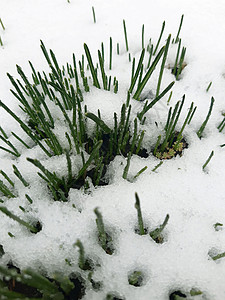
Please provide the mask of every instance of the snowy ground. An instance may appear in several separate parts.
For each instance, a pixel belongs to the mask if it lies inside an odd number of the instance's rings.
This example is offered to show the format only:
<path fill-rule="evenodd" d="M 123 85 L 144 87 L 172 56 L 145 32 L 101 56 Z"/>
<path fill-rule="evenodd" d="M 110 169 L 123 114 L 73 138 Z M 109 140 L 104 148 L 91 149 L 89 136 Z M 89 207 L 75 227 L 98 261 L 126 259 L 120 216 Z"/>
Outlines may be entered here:
<path fill-rule="evenodd" d="M 132 158 L 129 174 L 130 178 L 146 165 L 147 170 L 132 183 L 121 178 L 126 159 L 117 156 L 110 168 L 110 185 L 93 189 L 91 194 L 85 194 L 79 190 L 70 191 L 69 203 L 53 202 L 43 182 L 36 174 L 36 169 L 26 161 L 26 157 L 45 159 L 36 149 L 26 150 L 21 157 L 16 160 L 2 150 L 0 157 L 0 168 L 15 180 L 19 194 L 17 198 L 5 200 L 7 208 L 22 217 L 23 213 L 18 206 L 29 207 L 24 195 L 28 193 L 34 201 L 30 214 L 41 220 L 43 227 L 42 231 L 36 235 L 29 234 L 26 229 L 4 215 L 0 219 L 0 243 L 4 248 L 5 254 L 1 259 L 3 264 L 11 260 L 20 268 L 32 267 L 50 272 L 61 271 L 68 275 L 72 270 L 77 270 L 78 250 L 72 246 L 78 237 L 83 243 L 87 255 L 100 263 L 101 267 L 96 268 L 94 279 L 105 282 L 103 289 L 97 292 L 87 288 L 85 299 L 103 299 L 108 292 L 115 292 L 129 300 L 147 299 L 166 300 L 171 291 L 180 290 L 188 293 L 193 287 L 201 290 L 203 294 L 192 299 L 225 300 L 225 258 L 213 261 L 208 254 L 216 255 L 225 251 L 225 232 L 223 226 L 216 232 L 213 226 L 217 222 L 225 224 L 225 202 L 224 189 L 225 167 L 224 148 L 219 146 L 225 143 L 224 132 L 220 133 L 217 128 L 223 117 L 221 113 L 225 112 L 224 100 L 225 90 L 225 24 L 224 20 L 225 4 L 223 0 L 156 1 L 150 0 L 135 1 L 71 0 L 69 4 L 66 0 L 16 0 L 0 0 L 0 16 L 5 26 L 5 31 L 0 27 L 0 35 L 4 45 L 0 49 L 0 99 L 21 116 L 17 101 L 10 91 L 12 87 L 6 75 L 7 72 L 17 78 L 15 65 L 20 65 L 28 76 L 30 76 L 29 59 L 37 70 L 49 70 L 40 48 L 40 39 L 44 42 L 47 49 L 53 49 L 60 64 L 72 61 L 72 52 L 79 59 L 84 52 L 82 43 L 86 42 L 94 57 L 103 41 L 107 57 L 109 52 L 109 37 L 113 39 L 113 69 L 110 74 L 117 74 L 119 81 L 119 91 L 117 95 L 93 88 L 85 97 L 85 101 L 90 111 L 96 112 L 99 107 L 106 123 L 110 125 L 114 110 L 119 112 L 121 104 L 126 100 L 126 94 L 130 81 L 131 68 L 125 48 L 122 20 L 126 19 L 129 47 L 132 56 L 139 57 L 141 49 L 141 27 L 145 24 L 145 44 L 151 38 L 156 44 L 164 19 L 166 23 L 162 44 L 170 32 L 175 38 L 178 28 L 181 15 L 184 14 L 184 23 L 180 35 L 183 44 L 187 49 L 185 60 L 187 65 L 182 74 L 182 79 L 175 83 L 170 105 L 174 106 L 179 99 L 185 94 L 184 118 L 192 101 L 197 105 L 197 110 L 191 123 L 185 130 L 184 134 L 189 146 L 182 155 L 166 161 L 154 172 L 150 171 L 160 162 L 151 154 L 146 160 L 137 156 Z M 135 234 L 134 229 L 137 224 L 137 213 L 134 207 L 136 191 L 139 195 L 145 224 L 148 228 L 153 229 L 162 223 L 167 213 L 171 216 L 165 231 L 166 242 L 160 245 L 155 243 L 148 235 L 142 236 Z M 113 232 L 115 251 L 113 255 L 107 255 L 96 241 L 95 215 L 93 211 L 98 206 L 107 226 Z M 158 103 L 148 115 L 145 140 L 146 147 L 151 147 L 156 141 L 159 131 L 151 132 L 151 120 L 156 120 L 162 130 L 168 112 L 167 95 Z M 18 126 L 5 111 L 1 110 L 1 125 L 9 135 L 11 131 L 22 133 Z M 127 279 L 128 274 L 137 268 L 145 274 L 143 286 L 139 287 L 130 286 Z M 197 137 L 196 133 L 207 115 L 212 95 L 216 99 L 211 116 L 201 140 Z M 46 165 L 60 173 L 64 171 L 65 155 L 58 158 L 54 157 L 45 161 Z M 16 164 L 25 178 L 31 183 L 29 188 L 23 187 L 13 174 L 12 164 Z M 164 89 L 175 78 L 167 68 L 164 73 L 162 85 Z M 167 66 L 174 60 L 175 52 L 172 46 L 168 56 Z M 204 172 L 202 167 L 213 149 L 214 155 Z M 156 73 L 147 84 L 155 89 Z M 93 24 L 92 7 L 94 5 L 97 23 Z M 131 99 L 134 110 L 142 105 Z M 120 56 L 116 54 L 116 43 L 120 43 Z M 65 258 L 72 260 L 72 267 L 65 264 Z M 208 92 L 205 91 L 212 80 L 212 85 Z M 14 233 L 15 238 L 9 237 L 8 232 Z"/>

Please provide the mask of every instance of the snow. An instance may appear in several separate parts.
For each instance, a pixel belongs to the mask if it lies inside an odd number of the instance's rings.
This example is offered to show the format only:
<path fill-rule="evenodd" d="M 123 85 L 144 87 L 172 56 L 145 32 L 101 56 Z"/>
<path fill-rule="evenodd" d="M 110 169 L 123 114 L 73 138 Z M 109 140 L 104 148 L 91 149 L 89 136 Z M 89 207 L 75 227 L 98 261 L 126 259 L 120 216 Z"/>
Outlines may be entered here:
<path fill-rule="evenodd" d="M 216 232 L 213 225 L 218 222 L 225 224 L 225 202 L 224 189 L 225 167 L 224 148 L 219 147 L 224 143 L 224 132 L 220 133 L 217 128 L 223 117 L 225 86 L 225 44 L 224 40 L 225 26 L 224 19 L 225 5 L 223 0 L 156 1 L 150 0 L 135 1 L 71 0 L 35 0 L 1 0 L 0 6 L 1 18 L 5 26 L 5 31 L 0 27 L 0 35 L 4 45 L 0 49 L 0 99 L 24 119 L 17 101 L 10 91 L 12 87 L 6 73 L 18 78 L 15 66 L 19 64 L 30 79 L 29 59 L 38 71 L 49 70 L 40 48 L 40 39 L 44 42 L 47 49 L 52 48 L 60 65 L 72 61 L 72 52 L 79 60 L 84 52 L 83 47 L 84 41 L 88 46 L 95 62 L 102 41 L 105 45 L 106 65 L 109 61 L 109 36 L 113 41 L 113 67 L 109 74 L 116 75 L 119 82 L 119 93 L 115 94 L 91 87 L 84 99 L 89 111 L 95 113 L 100 109 L 102 117 L 108 126 L 113 126 L 113 112 L 120 114 L 120 107 L 126 100 L 126 92 L 130 83 L 131 65 L 126 54 L 122 21 L 126 19 L 129 47 L 132 56 L 139 58 L 141 51 L 141 26 L 145 23 L 145 46 L 151 37 L 156 44 L 164 19 L 167 23 L 161 44 L 163 44 L 169 33 L 176 37 L 181 15 L 184 14 L 184 22 L 181 32 L 182 43 L 187 49 L 185 60 L 187 64 L 180 80 L 175 83 L 170 105 L 174 106 L 185 94 L 185 103 L 178 128 L 185 117 L 192 101 L 197 105 L 197 110 L 190 125 L 185 129 L 184 134 L 189 146 L 182 155 L 166 161 L 153 173 L 152 169 L 160 162 L 150 153 L 149 158 L 132 157 L 127 181 L 121 178 L 127 160 L 119 155 L 110 165 L 108 171 L 109 185 L 91 189 L 90 195 L 81 190 L 70 189 L 67 203 L 53 201 L 44 181 L 37 174 L 37 169 L 27 161 L 26 157 L 37 158 L 50 170 L 66 176 L 66 155 L 49 158 L 37 147 L 25 150 L 18 142 L 19 149 L 23 149 L 23 154 L 17 159 L 2 151 L 0 155 L 0 167 L 15 181 L 18 197 L 4 200 L 4 205 L 11 211 L 27 221 L 34 218 L 42 222 L 42 230 L 35 235 L 1 213 L 0 224 L 1 229 L 0 242 L 6 254 L 0 259 L 3 265 L 10 260 L 21 269 L 29 267 L 49 273 L 60 271 L 66 275 L 78 270 L 78 249 L 73 245 L 79 238 L 82 242 L 87 256 L 101 264 L 95 270 L 93 279 L 104 282 L 103 290 L 96 292 L 89 286 L 83 299 L 104 299 L 109 292 L 115 292 L 129 300 L 147 299 L 166 300 L 170 292 L 177 290 L 188 292 L 193 288 L 200 289 L 204 294 L 193 299 L 225 300 L 225 258 L 213 262 L 208 253 L 218 254 L 225 251 L 225 240 L 224 227 Z M 165 124 L 169 107 L 167 95 L 146 114 L 144 145 L 150 152 Z M 137 212 L 135 208 L 135 191 L 139 195 L 145 227 L 152 230 L 161 224 L 168 213 L 170 218 L 164 232 L 166 243 L 156 244 L 149 235 L 140 236 L 133 231 L 137 225 Z M 97 206 L 102 214 L 106 228 L 113 235 L 114 255 L 107 255 L 97 242 L 97 231 L 94 210 Z M 1 108 L 1 125 L 8 135 L 12 130 L 27 141 L 17 123 Z M 135 287 L 128 284 L 128 274 L 135 270 L 141 270 L 145 276 L 142 287 Z M 212 95 L 216 99 L 212 113 L 201 140 L 195 135 L 207 115 Z M 16 164 L 30 185 L 26 189 L 13 173 L 12 164 Z M 58 117 L 56 132 L 64 140 L 65 125 L 60 120 L 58 111 L 54 106 L 54 115 Z M 161 91 L 175 78 L 167 68 L 164 72 Z M 145 90 L 156 91 L 157 69 Z M 131 99 L 133 117 L 144 105 Z M 166 66 L 175 60 L 176 46 L 171 46 Z M 76 174 L 81 163 L 75 154 L 72 158 L 73 172 Z M 214 155 L 204 172 L 202 167 L 213 149 Z M 134 181 L 133 176 L 146 165 L 148 169 Z M 30 206 L 24 195 L 29 195 L 34 202 Z M 97 23 L 93 22 L 92 5 L 95 9 Z M 116 54 L 116 43 L 120 43 L 120 55 Z M 25 214 L 19 208 L 19 204 L 29 211 Z M 72 267 L 65 263 L 66 258 L 72 261 Z M 212 80 L 212 86 L 207 93 L 206 88 Z M 93 122 L 89 120 L 89 129 L 93 128 Z M 15 238 L 9 237 L 8 232 L 14 233 Z M 154 125 L 156 119 L 159 127 Z"/>

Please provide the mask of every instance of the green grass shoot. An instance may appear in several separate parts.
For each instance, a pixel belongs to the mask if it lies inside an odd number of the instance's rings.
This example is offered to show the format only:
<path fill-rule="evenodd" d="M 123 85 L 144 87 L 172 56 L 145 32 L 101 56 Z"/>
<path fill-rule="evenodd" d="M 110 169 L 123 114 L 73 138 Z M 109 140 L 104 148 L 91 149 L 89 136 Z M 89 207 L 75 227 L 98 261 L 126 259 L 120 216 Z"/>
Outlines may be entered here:
<path fill-rule="evenodd" d="M 29 184 L 24 178 L 21 173 L 15 165 L 11 165 L 13 166 L 14 173 L 19 179 L 23 184 L 26 188 L 27 186 L 28 188 Z"/>
<path fill-rule="evenodd" d="M 112 70 L 112 39 L 110 36 L 110 51 L 109 64 L 109 70 Z"/>
<path fill-rule="evenodd" d="M 152 170 L 152 172 L 155 172 L 163 163 L 163 161 L 160 161 Z"/>
<path fill-rule="evenodd" d="M 207 115 L 205 120 L 202 124 L 198 131 L 197 130 L 197 134 L 200 139 L 202 138 L 202 134 L 206 126 L 211 114 L 212 110 L 215 100 L 212 96 L 211 100 L 210 107 Z"/>
<path fill-rule="evenodd" d="M 162 47 L 152 64 L 145 75 L 143 79 L 139 85 L 133 97 L 134 99 L 139 100 L 140 95 L 142 91 L 147 83 L 153 72 L 156 66 L 164 52 L 165 48 L 166 47 Z"/>
<path fill-rule="evenodd" d="M 0 180 L 0 192 L 5 196 L 9 198 L 14 198 L 16 197 L 13 192 L 11 192 L 9 188 L 4 184 L 2 180 Z"/>
<path fill-rule="evenodd" d="M 93 63 L 89 49 L 87 45 L 85 44 L 84 43 L 84 47 L 85 53 L 88 61 L 89 67 L 90 65 L 90 70 L 92 75 L 93 81 L 93 85 L 100 89 L 100 85 L 95 71 Z"/>
<path fill-rule="evenodd" d="M 162 25 L 161 31 L 159 37 L 155 48 L 153 52 L 153 55 L 155 55 L 157 51 L 162 37 L 165 27 L 165 20 Z"/>
<path fill-rule="evenodd" d="M 171 35 L 169 35 L 167 39 L 167 42 L 166 43 L 163 57 L 160 70 L 158 81 L 156 92 L 156 96 L 157 98 L 160 92 L 160 88 L 162 79 L 163 72 L 164 70 L 167 57 L 168 51 L 170 44 Z"/>
<path fill-rule="evenodd" d="M 4 206 L 0 206 L 0 211 L 15 221 L 24 226 L 30 231 L 33 233 L 37 233 L 38 231 L 38 229 L 27 222 L 23 220 L 11 212 L 5 207 Z"/>
<path fill-rule="evenodd" d="M 134 177 L 134 179 L 138 178 L 146 169 L 147 171 L 147 166 L 144 167 L 139 171 L 137 173 Z"/>
<path fill-rule="evenodd" d="M 159 243 L 163 243 L 164 238 L 163 240 L 162 232 L 167 224 L 169 220 L 169 214 L 167 214 L 164 220 L 163 224 L 162 224 L 157 228 L 149 233 L 150 237 L 156 242 Z"/>
<path fill-rule="evenodd" d="M 178 43 L 179 41 L 179 35 L 182 27 L 184 15 L 182 15 L 181 18 L 179 28 L 175 39 L 175 43 Z"/>
<path fill-rule="evenodd" d="M 79 265 L 80 269 L 84 270 L 88 269 L 86 267 L 86 262 L 84 249 L 83 245 L 79 239 L 78 239 L 74 245 L 75 247 L 76 245 L 79 249 Z"/>
<path fill-rule="evenodd" d="M 125 20 L 123 20 L 123 24 L 124 32 L 125 40 L 126 50 L 128 53 L 129 49 L 128 42 L 127 33 Z"/>
<path fill-rule="evenodd" d="M 0 19 L 0 23 L 2 27 L 3 30 L 5 30 L 5 25 L 4 27 L 1 17 Z"/>
<path fill-rule="evenodd" d="M 225 257 L 225 252 L 221 253 L 211 257 L 211 258 L 215 261 L 224 257 Z"/>
<path fill-rule="evenodd" d="M 214 151 L 212 151 L 209 156 L 205 163 L 203 164 L 202 168 L 204 171 L 206 167 L 210 161 L 214 154 Z"/>
<path fill-rule="evenodd" d="M 144 39 L 144 23 L 142 26 L 142 48 L 143 50 L 145 46 Z"/>
<path fill-rule="evenodd" d="M 96 23 L 96 19 L 95 10 L 93 6 L 92 7 L 93 19 L 94 23 Z"/>
<path fill-rule="evenodd" d="M 14 183 L 9 177 L 3 170 L 0 170 L 0 174 L 3 175 L 3 176 L 9 183 L 12 187 L 14 187 Z"/>
<path fill-rule="evenodd" d="M 106 234 L 103 220 L 102 215 L 99 211 L 97 207 L 96 209 L 95 207 L 94 212 L 96 215 L 96 222 L 99 238 L 100 244 L 104 251 L 105 250 L 106 252 L 107 248 L 107 238 Z"/>
<path fill-rule="evenodd" d="M 142 215 L 140 203 L 140 201 L 139 197 L 137 193 L 135 193 L 135 197 L 136 201 L 135 203 L 135 207 L 137 211 L 138 223 L 139 234 L 142 235 L 146 234 L 144 227 Z"/>
<path fill-rule="evenodd" d="M 207 93 L 212 85 L 212 81 L 211 81 L 208 86 L 206 90 Z"/>

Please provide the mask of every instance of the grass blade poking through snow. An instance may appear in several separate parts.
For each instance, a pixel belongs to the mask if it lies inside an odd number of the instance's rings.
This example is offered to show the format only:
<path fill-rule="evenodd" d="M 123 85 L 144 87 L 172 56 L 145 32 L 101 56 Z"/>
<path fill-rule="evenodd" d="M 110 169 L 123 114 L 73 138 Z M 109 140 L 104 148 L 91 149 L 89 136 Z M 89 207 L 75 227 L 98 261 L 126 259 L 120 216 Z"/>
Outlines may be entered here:
<path fill-rule="evenodd" d="M 144 49 L 144 23 L 142 26 L 142 49 Z"/>
<path fill-rule="evenodd" d="M 129 89 L 129 93 L 132 93 L 134 87 L 138 78 L 142 65 L 143 67 L 143 62 L 145 51 L 145 49 L 143 49 L 140 56 L 137 68 L 135 73 L 133 77 L 132 75 L 131 84 Z"/>
<path fill-rule="evenodd" d="M 125 37 L 126 50 L 128 53 L 129 49 L 128 44 L 127 33 L 125 20 L 123 20 L 124 35 Z"/>
<path fill-rule="evenodd" d="M 159 96 L 154 99 L 151 103 L 145 106 L 144 106 L 143 110 L 139 113 L 138 112 L 138 117 L 140 121 L 141 121 L 145 113 L 150 109 L 165 95 L 173 86 L 175 82 L 174 81 L 170 83 Z"/>
<path fill-rule="evenodd" d="M 167 39 L 167 41 L 165 47 L 164 53 L 161 66 L 158 81 L 156 93 L 156 98 L 159 95 L 160 89 L 162 78 L 163 73 L 167 57 L 168 51 L 170 44 L 171 35 L 169 35 Z"/>
<path fill-rule="evenodd" d="M 211 81 L 208 86 L 206 90 L 206 92 L 208 92 L 212 84 L 212 81 Z"/>
<path fill-rule="evenodd" d="M 179 35 L 182 27 L 184 15 L 182 15 L 181 18 L 179 27 L 176 38 L 175 39 L 175 43 L 178 43 L 179 41 Z"/>
<path fill-rule="evenodd" d="M 112 39 L 110 36 L 110 53 L 109 66 L 109 70 L 112 70 Z"/>
<path fill-rule="evenodd" d="M 94 211 L 96 215 L 97 219 L 96 217 L 96 222 L 98 231 L 99 239 L 101 246 L 106 253 L 107 250 L 107 246 L 106 241 L 107 243 L 107 238 L 104 226 L 102 215 L 99 211 L 98 208 L 95 208 Z"/>
<path fill-rule="evenodd" d="M 165 50 L 165 46 L 161 48 L 159 52 L 149 69 L 143 79 L 138 86 L 138 87 L 133 97 L 134 99 L 139 100 L 140 95 L 142 91 L 147 83 L 153 72 L 156 66 L 159 61 Z"/>
<path fill-rule="evenodd" d="M 138 227 L 139 225 L 138 232 L 141 236 L 142 235 L 146 234 L 143 222 L 142 214 L 141 210 L 140 201 L 137 193 L 135 193 L 135 197 L 136 201 L 135 203 L 135 207 L 137 211 L 138 221 Z"/>
<path fill-rule="evenodd" d="M 84 47 L 85 53 L 87 58 L 91 73 L 93 81 L 93 85 L 100 89 L 101 88 L 98 80 L 96 72 L 94 68 L 93 62 L 91 56 L 88 46 L 85 44 L 84 43 Z"/>
<path fill-rule="evenodd" d="M 137 173 L 134 177 L 134 179 L 135 179 L 141 175 L 147 168 L 147 166 L 144 167 L 139 171 Z"/>
<path fill-rule="evenodd" d="M 93 19 L 94 23 L 96 23 L 96 19 L 95 10 L 93 6 L 92 7 Z"/>
<path fill-rule="evenodd" d="M 28 188 L 29 184 L 24 178 L 18 169 L 15 165 L 11 165 L 13 166 L 14 173 L 19 179 L 23 184 L 26 188 L 27 186 Z"/>
<path fill-rule="evenodd" d="M 214 151 L 212 151 L 209 156 L 208 158 L 202 167 L 203 171 L 204 170 L 210 161 L 214 154 Z"/>
<path fill-rule="evenodd" d="M 0 179 L 0 192 L 2 192 L 4 196 L 8 197 L 9 198 L 14 198 L 16 197 L 9 189 Z"/>
<path fill-rule="evenodd" d="M 21 282 L 21 283 L 30 287 L 36 288 L 37 290 L 41 291 L 45 299 L 55 299 L 60 300 L 64 299 L 63 295 L 59 292 L 57 285 L 55 283 L 51 282 L 46 278 L 30 269 L 25 270 L 19 274 L 18 272 L 15 272 L 15 269 L 7 269 L 2 266 L 0 266 L 0 273 L 7 277 L 12 278 L 16 283 L 16 281 Z M 32 298 L 26 298 L 22 297 L 24 298 L 8 298 L 11 299 L 34 299 Z M 59 297 L 60 295 L 61 294 L 61 297 Z M 38 298 L 33 298 L 36 299 Z"/>
<path fill-rule="evenodd" d="M 78 239 L 74 245 L 75 247 L 76 245 L 79 249 L 79 268 L 83 270 L 90 270 L 91 268 L 91 267 L 88 260 L 85 258 L 85 254 L 83 245 L 79 239 Z"/>
<path fill-rule="evenodd" d="M 164 221 L 162 225 L 161 225 L 157 228 L 149 233 L 150 237 L 157 243 L 163 243 L 164 238 L 162 234 L 162 232 L 167 224 L 169 219 L 169 214 L 167 214 Z"/>
<path fill-rule="evenodd" d="M 153 53 L 153 55 L 155 55 L 159 46 L 161 40 L 165 27 L 165 20 L 162 25 L 162 27 L 158 41 Z"/>
<path fill-rule="evenodd" d="M 209 111 L 204 122 L 202 124 L 197 133 L 197 134 L 200 139 L 202 138 L 202 134 L 206 126 L 212 111 L 213 105 L 215 100 L 212 96 L 211 101 Z"/>
<path fill-rule="evenodd" d="M 85 116 L 91 119 L 99 126 L 100 126 L 105 133 L 110 133 L 111 131 L 111 129 L 105 124 L 106 123 L 94 114 L 92 113 L 88 113 L 84 114 L 87 115 Z"/>
<path fill-rule="evenodd" d="M 23 220 L 9 211 L 6 207 L 2 206 L 0 206 L 0 211 L 4 213 L 6 215 L 12 219 L 16 221 L 20 224 L 24 226 L 33 233 L 37 233 L 39 230 L 35 227 L 28 223 Z"/>
<path fill-rule="evenodd" d="M 3 170 L 0 170 L 0 174 L 2 174 L 2 175 L 9 183 L 12 187 L 14 187 L 14 183 L 13 182 Z"/>
<path fill-rule="evenodd" d="M 224 252 L 222 253 L 221 253 L 211 257 L 214 261 L 222 258 L 225 257 L 225 252 Z"/>
<path fill-rule="evenodd" d="M 5 29 L 5 25 L 4 27 L 1 17 L 0 19 L 0 23 L 3 29 L 4 31 Z"/>
<path fill-rule="evenodd" d="M 222 132 L 225 126 L 225 117 L 223 113 L 223 115 L 224 117 L 220 124 L 219 124 L 217 128 L 219 131 L 220 132 Z"/>

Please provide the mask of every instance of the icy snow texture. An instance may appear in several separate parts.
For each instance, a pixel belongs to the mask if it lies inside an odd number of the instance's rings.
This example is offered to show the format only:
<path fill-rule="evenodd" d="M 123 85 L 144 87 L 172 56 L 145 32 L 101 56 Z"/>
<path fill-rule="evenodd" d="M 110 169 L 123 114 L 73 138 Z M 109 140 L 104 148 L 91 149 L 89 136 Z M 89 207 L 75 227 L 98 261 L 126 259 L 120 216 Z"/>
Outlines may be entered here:
<path fill-rule="evenodd" d="M 30 210 L 29 215 L 40 220 L 43 226 L 41 233 L 33 235 L 6 216 L 1 215 L 0 222 L 1 231 L 0 240 L 6 253 L 1 262 L 6 263 L 11 259 L 19 268 L 33 267 L 47 272 L 62 271 L 66 274 L 78 269 L 78 250 L 72 245 L 79 238 L 83 243 L 87 256 L 99 262 L 102 267 L 96 267 L 94 279 L 104 281 L 104 288 L 99 293 L 89 289 L 84 299 L 103 299 L 109 291 L 116 292 L 130 300 L 146 299 L 167 300 L 169 292 L 178 289 L 188 293 L 193 287 L 202 290 L 207 299 L 218 300 L 225 299 L 225 258 L 215 262 L 208 257 L 208 252 L 214 248 L 217 254 L 225 251 L 225 230 L 215 231 L 212 225 L 218 222 L 225 224 L 225 202 L 224 189 L 225 167 L 224 149 L 219 146 L 224 143 L 224 133 L 219 133 L 216 127 L 222 119 L 221 113 L 225 110 L 224 104 L 225 86 L 224 69 L 225 53 L 225 24 L 224 19 L 225 5 L 223 0 L 155 1 L 151 0 L 135 1 L 71 0 L 69 4 L 66 0 L 19 0 L 1 0 L 0 6 L 1 18 L 7 30 L 0 30 L 4 46 L 0 48 L 0 98 L 23 118 L 17 102 L 10 92 L 11 85 L 6 75 L 6 71 L 15 76 L 15 64 L 20 65 L 28 76 L 30 71 L 27 61 L 30 60 L 38 70 L 49 70 L 38 45 L 41 38 L 47 47 L 53 49 L 60 64 L 71 61 L 73 51 L 79 60 L 83 51 L 83 42 L 87 43 L 95 60 L 98 47 L 104 42 L 107 60 L 109 53 L 108 48 L 110 35 L 113 40 L 113 66 L 112 75 L 116 74 L 119 80 L 119 93 L 116 95 L 91 88 L 91 92 L 85 95 L 85 100 L 89 110 L 95 112 L 99 107 L 106 122 L 110 127 L 114 111 L 119 111 L 121 103 L 126 100 L 126 91 L 129 85 L 131 68 L 125 48 L 122 20 L 126 20 L 130 52 L 138 58 L 141 50 L 141 26 L 145 23 L 145 44 L 151 38 L 155 45 L 164 19 L 167 23 L 162 43 L 170 32 L 176 36 L 181 15 L 184 14 L 184 24 L 181 32 L 182 44 L 187 47 L 186 61 L 187 65 L 182 74 L 182 80 L 178 81 L 173 88 L 173 96 L 170 104 L 173 105 L 186 93 L 186 99 L 183 116 L 193 100 L 198 107 L 191 125 L 184 132 L 189 145 L 182 156 L 166 161 L 155 173 L 151 171 L 159 161 L 151 155 L 146 159 L 132 157 L 129 175 L 131 179 L 144 165 L 149 168 L 133 183 L 123 180 L 121 177 L 126 160 L 118 156 L 111 164 L 109 172 L 110 185 L 94 189 L 90 195 L 77 190 L 71 190 L 68 203 L 54 202 L 45 184 L 36 173 L 36 168 L 26 161 L 26 157 L 39 158 L 48 167 L 62 174 L 66 173 L 65 164 L 65 156 L 49 159 L 36 147 L 31 150 L 25 150 L 20 158 L 12 161 L 10 155 L 1 152 L 1 168 L 11 177 L 15 179 L 19 197 L 5 201 L 5 205 L 13 212 L 22 217 L 24 213 L 19 209 L 19 204 Z M 148 236 L 138 236 L 134 231 L 137 221 L 134 192 L 139 194 L 145 225 L 151 229 L 162 223 L 167 213 L 171 215 L 165 231 L 166 241 L 162 246 L 157 244 Z M 98 244 L 94 210 L 96 206 L 102 212 L 106 227 L 109 228 L 114 238 L 115 251 L 112 256 L 106 255 Z M 145 144 L 147 148 L 156 141 L 158 131 L 151 132 L 152 121 L 157 120 L 160 132 L 165 122 L 168 109 L 166 96 L 147 116 Z M 22 131 L 5 111 L 1 110 L 1 124 L 9 135 L 12 130 L 24 138 Z M 127 274 L 136 269 L 143 271 L 145 275 L 143 287 L 133 287 L 128 284 Z M 212 94 L 216 100 L 211 117 L 204 133 L 204 138 L 199 140 L 196 133 L 207 114 Z M 13 174 L 11 163 L 15 163 L 30 185 L 29 189 L 24 187 Z M 166 86 L 174 79 L 169 70 L 165 70 L 163 78 L 162 88 Z M 215 153 L 205 172 L 202 171 L 202 166 L 213 149 Z M 152 77 L 146 88 L 156 88 L 155 83 L 157 74 Z M 167 66 L 174 60 L 175 50 L 171 49 L 168 57 Z M 30 207 L 25 198 L 26 192 L 35 202 Z M 97 23 L 93 23 L 91 6 L 95 7 Z M 134 112 L 142 105 L 131 100 Z M 121 56 L 116 56 L 116 45 L 119 41 Z M 72 260 L 72 267 L 66 265 L 65 258 Z M 207 94 L 206 89 L 211 80 L 213 84 Z M 75 173 L 77 163 L 74 157 L 73 164 Z M 9 230 L 16 238 L 8 237 Z"/>

